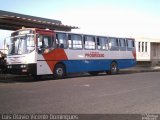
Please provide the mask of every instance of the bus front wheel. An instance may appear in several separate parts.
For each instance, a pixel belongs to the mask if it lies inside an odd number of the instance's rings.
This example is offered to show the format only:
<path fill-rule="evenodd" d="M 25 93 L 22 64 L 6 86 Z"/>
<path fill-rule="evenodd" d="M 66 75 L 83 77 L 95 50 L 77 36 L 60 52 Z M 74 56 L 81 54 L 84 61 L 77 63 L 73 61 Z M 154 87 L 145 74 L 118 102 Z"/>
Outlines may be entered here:
<path fill-rule="evenodd" d="M 65 68 L 63 64 L 57 64 L 54 69 L 53 73 L 53 77 L 56 79 L 59 79 L 64 78 L 66 71 L 65 73 Z"/>
<path fill-rule="evenodd" d="M 117 63 L 116 62 L 112 62 L 110 66 L 110 70 L 106 72 L 109 74 L 113 75 L 117 74 L 119 70 L 118 67 Z"/>

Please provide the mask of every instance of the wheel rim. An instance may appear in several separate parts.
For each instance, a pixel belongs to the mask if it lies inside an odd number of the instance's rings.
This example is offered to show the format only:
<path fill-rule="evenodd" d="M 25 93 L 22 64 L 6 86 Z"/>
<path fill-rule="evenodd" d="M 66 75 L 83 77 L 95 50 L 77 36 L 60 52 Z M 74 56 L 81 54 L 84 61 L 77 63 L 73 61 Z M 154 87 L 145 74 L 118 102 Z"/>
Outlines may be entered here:
<path fill-rule="evenodd" d="M 114 74 L 115 73 L 117 72 L 117 66 L 114 64 L 113 63 L 111 70 Z"/>
<path fill-rule="evenodd" d="M 62 76 L 63 74 L 63 69 L 61 68 L 57 68 L 56 72 L 58 76 Z"/>

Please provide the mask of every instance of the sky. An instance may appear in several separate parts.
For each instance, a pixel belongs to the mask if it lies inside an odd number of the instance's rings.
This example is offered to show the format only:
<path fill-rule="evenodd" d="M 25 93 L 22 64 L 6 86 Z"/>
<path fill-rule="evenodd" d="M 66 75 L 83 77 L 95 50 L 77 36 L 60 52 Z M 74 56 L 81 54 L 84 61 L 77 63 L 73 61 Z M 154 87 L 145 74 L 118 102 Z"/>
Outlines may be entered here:
<path fill-rule="evenodd" d="M 63 24 L 68 25 L 76 26 L 80 28 L 76 30 L 71 30 L 74 32 L 91 34 L 100 35 L 120 37 L 143 37 L 156 38 L 160 38 L 160 0 L 0 0 L 0 10 L 3 10 L 13 12 L 47 18 L 54 19 L 62 21 Z M 0 30 L 0 47 L 5 36 L 9 36 L 11 32 L 7 31 Z"/>

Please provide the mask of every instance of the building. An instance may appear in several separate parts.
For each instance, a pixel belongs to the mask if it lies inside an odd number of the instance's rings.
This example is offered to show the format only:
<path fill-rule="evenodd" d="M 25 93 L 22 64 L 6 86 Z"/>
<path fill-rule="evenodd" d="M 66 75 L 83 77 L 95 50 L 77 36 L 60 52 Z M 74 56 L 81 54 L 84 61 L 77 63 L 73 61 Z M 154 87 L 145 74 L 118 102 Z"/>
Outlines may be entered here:
<path fill-rule="evenodd" d="M 12 30 L 12 31 L 20 29 L 23 27 L 30 28 L 35 28 L 46 29 L 62 31 L 71 31 L 73 29 L 78 29 L 78 27 L 61 24 L 63 23 L 59 20 L 56 20 L 45 18 L 33 16 L 22 14 L 16 13 L 0 10 L 0 29 L 5 30 Z M 7 49 L 6 44 L 7 40 L 6 39 L 2 42 L 3 44 L 4 45 L 0 45 L 1 46 L 3 47 L 1 49 L 0 47 L 0 51 L 4 52 L 2 53 L 7 53 Z"/>
<path fill-rule="evenodd" d="M 31 28 L 35 28 L 48 29 L 52 30 L 67 31 L 71 31 L 71 29 L 78 29 L 78 27 L 61 24 L 63 23 L 59 20 L 56 20 L 50 19 L 39 17 L 27 15 L 16 13 L 5 11 L 0 10 L 0 29 L 7 30 L 17 30 L 23 28 L 21 27 Z"/>
<path fill-rule="evenodd" d="M 137 61 L 139 64 L 148 65 L 154 66 L 159 65 L 160 65 L 160 53 L 159 55 L 160 51 L 160 39 L 146 38 L 136 38 L 136 49 L 137 57 Z"/>

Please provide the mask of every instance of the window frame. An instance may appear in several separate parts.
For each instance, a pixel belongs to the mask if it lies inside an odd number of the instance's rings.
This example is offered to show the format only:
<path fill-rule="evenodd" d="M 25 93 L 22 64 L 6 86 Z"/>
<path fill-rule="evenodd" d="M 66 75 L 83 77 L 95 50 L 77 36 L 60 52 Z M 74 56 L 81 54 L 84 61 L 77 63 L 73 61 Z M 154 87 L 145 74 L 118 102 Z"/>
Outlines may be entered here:
<path fill-rule="evenodd" d="M 115 37 L 110 37 L 108 38 L 109 44 L 109 50 L 114 51 L 119 51 L 119 39 Z M 115 39 L 117 42 L 117 46 L 112 46 L 111 41 L 113 39 Z M 110 46 L 110 44 L 111 44 L 111 45 Z"/>
<path fill-rule="evenodd" d="M 81 38 L 83 38 L 81 34 L 68 34 L 68 47 L 69 49 L 78 50 L 82 50 L 83 49 L 83 39 Z M 74 48 L 73 45 L 74 45 L 73 42 L 74 40 L 72 38 L 73 35 L 79 36 L 81 39 L 81 46 L 82 48 Z M 69 46 L 69 40 L 71 40 L 71 49 Z M 70 38 L 69 39 L 69 37 L 70 37 Z"/>
<path fill-rule="evenodd" d="M 46 49 L 50 50 L 50 49 L 54 48 L 54 37 L 52 35 L 44 34 L 37 34 L 36 37 L 37 35 L 37 40 L 36 45 L 37 53 L 40 54 L 44 54 Z M 40 41 L 45 43 L 44 39 L 45 37 L 50 38 L 51 42 L 51 46 L 48 41 L 48 46 L 44 47 L 43 46 L 44 45 L 40 45 L 39 47 L 39 39 L 40 40 L 42 40 Z M 41 49 L 40 46 L 42 46 Z"/>
<path fill-rule="evenodd" d="M 98 48 L 96 47 L 97 45 L 95 36 L 91 35 L 83 35 L 83 42 L 84 46 L 83 44 L 85 50 L 96 50 Z M 95 48 L 94 49 L 86 48 L 85 49 L 85 45 L 86 37 L 93 37 L 93 38 L 95 44 Z M 88 46 L 89 46 L 89 45 L 88 44 Z"/>
<path fill-rule="evenodd" d="M 132 51 L 134 48 L 135 50 L 135 40 L 131 38 L 126 38 L 127 46 L 127 50 L 131 51 L 130 50 Z M 130 41 L 134 42 L 131 44 L 134 46 L 130 47 L 129 48 L 129 43 L 128 45 L 129 41 Z"/>
<path fill-rule="evenodd" d="M 124 51 L 126 51 L 127 46 L 126 39 L 124 38 L 119 38 L 119 50 Z M 122 44 L 121 40 L 122 42 L 122 39 L 124 42 L 124 46 L 122 46 L 121 42 Z"/>
<path fill-rule="evenodd" d="M 96 37 L 96 46 L 97 46 L 97 50 L 103 50 L 103 51 L 108 51 L 109 50 L 109 42 L 107 37 L 99 36 Z M 100 43 L 100 38 L 106 39 L 107 46 L 105 46 L 105 49 L 102 48 L 103 46 L 101 45 L 101 48 L 99 49 L 98 46 L 100 46 L 100 45 L 98 45 L 98 39 Z M 105 45 L 106 45 L 106 44 Z"/>
<path fill-rule="evenodd" d="M 55 34 L 56 36 L 55 37 L 57 38 L 55 40 L 56 41 L 56 45 L 58 48 L 62 48 L 62 49 L 68 49 L 69 45 L 68 45 L 68 34 L 67 33 L 64 33 L 62 32 L 62 33 L 61 32 L 56 32 L 56 34 Z M 65 39 L 62 39 L 67 41 L 65 42 L 66 44 L 63 44 L 64 45 L 64 47 L 61 47 L 61 45 L 60 45 L 60 39 L 58 38 L 58 34 L 64 34 L 66 36 Z M 58 43 L 57 43 L 57 40 L 58 40 Z M 65 46 L 66 45 L 66 46 Z"/>

